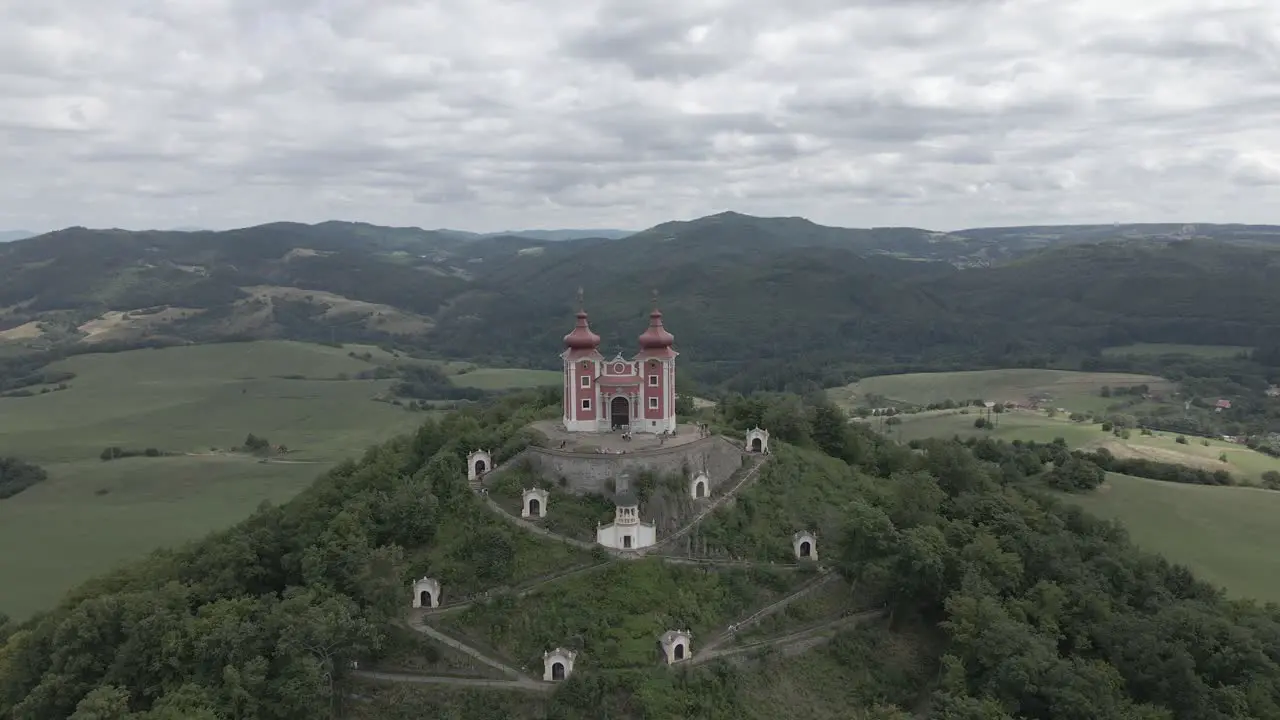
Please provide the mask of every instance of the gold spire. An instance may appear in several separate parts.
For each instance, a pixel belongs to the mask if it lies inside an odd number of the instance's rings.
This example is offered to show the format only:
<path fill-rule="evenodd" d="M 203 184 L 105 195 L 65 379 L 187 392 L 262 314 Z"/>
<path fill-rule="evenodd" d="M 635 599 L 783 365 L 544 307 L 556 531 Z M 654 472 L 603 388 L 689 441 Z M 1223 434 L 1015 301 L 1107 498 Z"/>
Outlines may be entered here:
<path fill-rule="evenodd" d="M 585 312 L 584 297 L 584 290 L 582 286 L 579 286 L 577 290 L 577 298 L 580 312 Z"/>

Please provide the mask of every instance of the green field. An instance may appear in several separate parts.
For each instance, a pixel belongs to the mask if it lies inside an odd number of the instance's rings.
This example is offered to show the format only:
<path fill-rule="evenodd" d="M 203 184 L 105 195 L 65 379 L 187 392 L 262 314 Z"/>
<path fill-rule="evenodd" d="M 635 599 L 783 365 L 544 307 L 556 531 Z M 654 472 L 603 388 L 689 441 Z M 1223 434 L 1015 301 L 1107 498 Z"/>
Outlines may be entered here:
<path fill-rule="evenodd" d="M 864 421 L 875 428 L 904 441 L 934 437 L 990 437 L 1008 440 L 1017 439 L 1049 443 L 1061 436 L 1071 448 L 1092 449 L 1105 447 L 1119 457 L 1140 457 L 1157 461 L 1181 464 L 1211 471 L 1225 468 L 1241 483 L 1257 483 L 1267 470 L 1280 470 L 1280 459 L 1254 451 L 1242 445 L 1214 439 L 1188 437 L 1186 444 L 1176 443 L 1176 433 L 1158 432 L 1148 437 L 1133 431 L 1129 439 L 1117 438 L 1098 424 L 1073 422 L 1063 417 L 1050 418 L 1046 414 L 1032 411 L 1012 411 L 992 415 L 995 426 L 989 430 L 974 427 L 975 419 L 985 414 L 971 408 L 967 414 L 957 410 L 935 411 L 900 415 L 901 424 L 882 424 L 880 418 L 870 418 Z M 1224 453 L 1228 462 L 1219 460 Z"/>
<path fill-rule="evenodd" d="M 495 390 L 513 388 L 524 388 L 560 385 L 563 381 L 562 373 L 555 371 L 508 368 L 480 368 L 455 375 L 450 376 L 450 381 L 455 385 L 486 390 Z"/>
<path fill-rule="evenodd" d="M 1280 531 L 1280 493 L 1252 488 L 1232 488 L 1171 483 L 1111 474 L 1107 483 L 1093 493 L 1065 497 L 1099 516 L 1123 521 L 1135 543 L 1192 569 L 1200 578 L 1224 587 L 1234 595 L 1280 602 L 1280 555 L 1274 551 L 1275 537 Z"/>
<path fill-rule="evenodd" d="M 1236 346 L 1200 345 L 1145 343 L 1105 348 L 1102 352 L 1103 356 L 1116 357 L 1156 357 L 1168 355 L 1181 355 L 1206 359 L 1232 358 L 1251 351 L 1250 347 Z"/>
<path fill-rule="evenodd" d="M 373 399 L 388 390 L 393 380 L 343 380 L 392 359 L 387 353 L 364 346 L 335 347 L 284 341 L 260 341 L 74 356 L 50 367 L 77 373 L 66 390 L 26 397 L 0 398 L 0 455 L 13 455 L 45 467 L 50 479 L 0 503 L 0 611 L 20 618 L 52 603 L 69 588 L 95 574 L 161 546 L 193 538 L 243 519 L 263 500 L 285 501 L 335 462 L 362 452 L 367 446 L 416 427 L 427 415 Z M 262 465 L 253 457 L 225 452 L 243 442 L 249 432 L 291 449 L 285 457 Z M 100 461 L 101 450 L 112 445 L 130 449 L 155 448 L 176 456 Z M 500 388 L 504 370 L 479 369 L 473 372 Z M 373 363 L 348 356 L 352 352 L 373 354 Z"/>
<path fill-rule="evenodd" d="M 880 396 L 889 404 L 926 405 L 951 400 L 959 402 L 977 399 L 1000 402 L 1026 403 L 1036 396 L 1048 397 L 1051 404 L 1076 412 L 1102 410 L 1115 400 L 1099 396 L 1102 387 L 1122 387 L 1146 384 L 1156 391 L 1172 389 L 1172 384 L 1160 377 L 1122 373 L 1102 373 L 1020 368 L 1016 369 L 905 374 L 869 377 L 847 386 L 827 391 L 834 402 L 850 408 L 868 404 L 868 396 Z"/>

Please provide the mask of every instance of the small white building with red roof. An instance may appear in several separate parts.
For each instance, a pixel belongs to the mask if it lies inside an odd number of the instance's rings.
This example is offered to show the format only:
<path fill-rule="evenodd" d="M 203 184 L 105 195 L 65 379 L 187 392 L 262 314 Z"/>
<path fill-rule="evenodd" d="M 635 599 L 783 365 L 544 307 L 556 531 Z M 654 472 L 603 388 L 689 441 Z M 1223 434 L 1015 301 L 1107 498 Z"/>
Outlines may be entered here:
<path fill-rule="evenodd" d="M 656 303 L 650 314 L 649 327 L 638 337 L 639 351 L 629 359 L 620 354 L 607 361 L 599 351 L 601 338 L 589 329 L 587 312 L 580 305 L 575 327 L 564 339 L 565 349 L 561 356 L 564 362 L 563 424 L 568 432 L 607 432 L 617 429 L 656 434 L 676 431 L 675 396 L 675 360 L 678 354 L 673 348 L 674 336 L 663 327 L 662 314 L 657 308 Z"/>

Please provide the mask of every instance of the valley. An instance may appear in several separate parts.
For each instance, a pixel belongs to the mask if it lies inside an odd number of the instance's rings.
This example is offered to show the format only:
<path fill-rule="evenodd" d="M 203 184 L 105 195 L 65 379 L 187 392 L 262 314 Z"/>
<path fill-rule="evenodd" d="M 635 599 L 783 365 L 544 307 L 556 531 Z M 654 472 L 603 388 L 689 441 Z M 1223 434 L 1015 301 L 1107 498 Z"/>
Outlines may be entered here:
<path fill-rule="evenodd" d="M 29 386 L 27 397 L 0 397 L 0 456 L 17 455 L 46 469 L 50 479 L 0 503 L 0 546 L 32 545 L 37 552 L 0 554 L 0 608 L 14 617 L 24 617 L 48 605 L 74 585 L 157 548 L 196 539 L 243 519 L 263 502 L 284 503 L 339 461 L 358 456 L 368 447 L 416 428 L 428 412 L 412 412 L 392 396 L 393 379 L 374 379 L 379 370 L 397 362 L 418 363 L 372 346 L 333 347 L 289 341 L 256 341 L 78 355 L 49 365 L 47 371 L 74 375 L 61 384 Z M 495 390 L 546 384 L 546 375 L 532 371 L 478 368 L 462 363 L 445 366 L 459 385 Z M 257 454 L 241 447 L 250 433 L 288 451 Z M 110 446 L 139 454 L 104 462 L 99 456 Z"/>
<path fill-rule="evenodd" d="M 0 620 L 0 710 L 54 718 L 116 691 L 143 698 L 141 668 L 166 638 L 181 638 L 171 677 L 143 703 L 251 716 L 268 697 L 283 717 L 317 716 L 332 707 L 348 718 L 479 716 L 596 718 L 604 707 L 624 717 L 848 717 L 972 716 L 974 707 L 1044 707 L 1053 716 L 1209 717 L 1234 677 L 1197 664 L 1182 697 L 1149 690 L 1144 636 L 1191 653 L 1196 641 L 1170 635 L 1182 616 L 1227 634 L 1280 632 L 1268 610 L 1230 599 L 1280 600 L 1265 539 L 1275 528 L 1280 429 L 1280 345 L 1274 344 L 1276 248 L 1213 230 L 986 229 L 939 235 L 911 229 L 851 230 L 729 212 L 618 237 L 480 235 L 346 223 L 276 224 L 220 233 L 135 233 L 77 228 L 0 246 L 0 454 L 40 466 L 48 476 L 0 501 L 0 544 L 33 549 L 0 556 Z M 679 374 L 601 369 L 566 383 L 559 355 L 600 363 L 633 349 L 648 322 L 636 363 L 679 363 Z M 1280 665 L 1263 653 L 1249 656 L 1253 715 L 1265 718 L 1270 684 L 1280 693 Z M 991 686 L 992 646 L 1036 681 Z M 1075 609 L 1104 595 L 1114 621 L 1144 626 L 1121 634 Z M 597 436 L 620 415 L 676 436 Z M 49 642 L 93 627 L 97 644 L 52 657 Z M 573 405 L 583 425 L 561 428 L 564 386 L 585 393 Z M 1095 644 L 1069 653 L 1047 634 L 1049 625 Z M 571 333 L 577 286 L 593 329 Z M 1038 687 L 1094 687 L 1094 692 L 1044 697 Z M 1159 278 L 1157 299 L 1131 289 Z M 76 688 L 58 696 L 41 689 L 65 681 Z M 218 650 L 202 638 L 235 636 Z"/>

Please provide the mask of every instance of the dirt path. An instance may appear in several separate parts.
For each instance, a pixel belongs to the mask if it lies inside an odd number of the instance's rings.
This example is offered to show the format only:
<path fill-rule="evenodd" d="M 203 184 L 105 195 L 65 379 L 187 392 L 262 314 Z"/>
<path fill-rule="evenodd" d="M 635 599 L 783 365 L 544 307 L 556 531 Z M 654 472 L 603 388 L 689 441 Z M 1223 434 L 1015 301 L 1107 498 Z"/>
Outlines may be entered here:
<path fill-rule="evenodd" d="M 435 608 L 417 611 L 417 616 L 432 616 L 462 610 L 495 595 L 508 591 L 518 597 L 524 597 L 543 586 L 576 575 L 588 573 L 612 564 L 615 560 L 607 560 L 603 562 L 586 565 L 581 565 L 539 577 L 512 588 L 492 591 L 487 595 L 442 605 Z"/>
<path fill-rule="evenodd" d="M 433 639 L 468 655 L 482 663 L 516 679 L 537 682 L 532 678 L 515 668 L 488 656 L 467 644 L 453 638 L 419 620 L 415 622 L 411 620 L 409 624 L 410 628 Z"/>
<path fill-rule="evenodd" d="M 697 665 L 717 659 L 746 653 L 766 648 L 780 648 L 801 651 L 806 650 L 828 640 L 843 628 L 857 624 L 865 620 L 883 615 L 883 610 L 875 609 L 843 617 L 779 637 L 721 650 L 701 650 L 685 663 L 692 665 Z"/>
<path fill-rule="evenodd" d="M 422 675 L 409 673 L 374 671 L 352 671 L 353 676 L 367 679 L 403 683 L 438 684 L 489 689 L 537 692 L 552 692 L 557 684 L 528 679 L 512 680 L 501 680 Z"/>
<path fill-rule="evenodd" d="M 740 631 L 754 624 L 760 620 L 784 608 L 793 602 L 807 595 L 811 592 L 840 577 L 837 573 L 827 570 L 820 576 L 809 582 L 794 592 L 753 613 L 746 618 L 730 625 L 712 640 L 700 648 L 699 653 L 711 652 L 733 638 Z"/>
<path fill-rule="evenodd" d="M 785 571 L 796 571 L 805 566 L 797 563 L 777 563 L 770 561 L 760 561 L 705 558 L 655 554 L 651 557 L 656 557 L 667 563 L 721 567 L 762 568 L 767 568 Z"/>
<path fill-rule="evenodd" d="M 486 505 L 493 511 L 509 521 L 530 531 L 555 540 L 583 549 L 592 550 L 600 546 L 596 544 L 582 541 L 550 531 L 532 522 L 509 513 L 490 497 L 486 494 L 481 496 Z"/>

